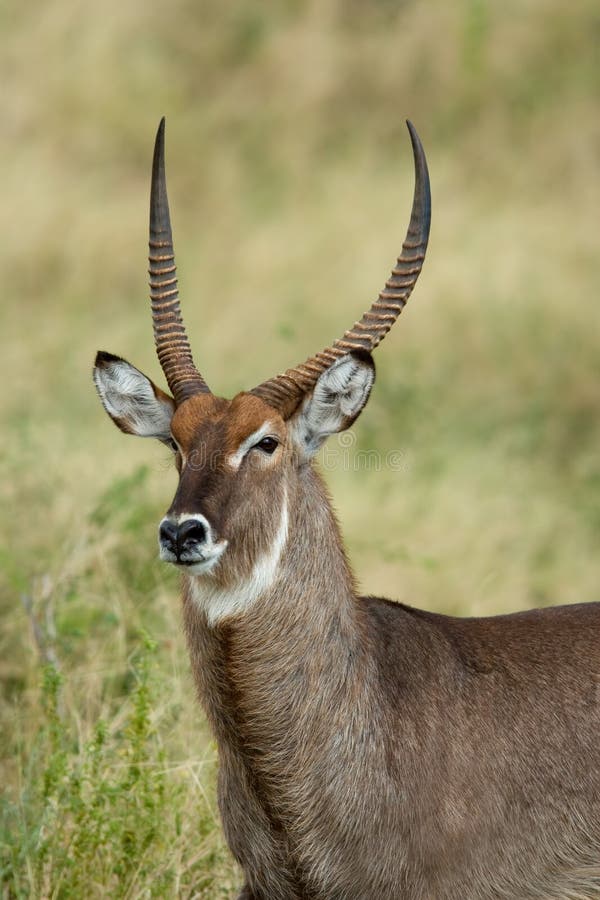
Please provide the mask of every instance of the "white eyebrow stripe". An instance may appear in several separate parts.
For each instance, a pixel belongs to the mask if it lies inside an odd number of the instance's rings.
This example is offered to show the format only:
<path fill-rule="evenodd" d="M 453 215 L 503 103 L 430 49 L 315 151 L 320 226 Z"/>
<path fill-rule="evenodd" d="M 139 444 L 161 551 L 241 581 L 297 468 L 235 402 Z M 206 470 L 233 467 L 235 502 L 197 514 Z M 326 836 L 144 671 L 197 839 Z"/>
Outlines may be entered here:
<path fill-rule="evenodd" d="M 183 451 L 182 451 L 181 447 L 171 432 L 170 436 L 176 446 L 178 452 L 179 452 L 181 459 L 181 469 L 182 473 L 187 463 L 187 458 Z"/>
<path fill-rule="evenodd" d="M 239 446 L 236 452 L 227 458 L 227 463 L 234 469 L 238 469 L 243 459 L 249 450 L 272 430 L 272 421 L 267 421 L 258 429 L 246 438 Z"/>

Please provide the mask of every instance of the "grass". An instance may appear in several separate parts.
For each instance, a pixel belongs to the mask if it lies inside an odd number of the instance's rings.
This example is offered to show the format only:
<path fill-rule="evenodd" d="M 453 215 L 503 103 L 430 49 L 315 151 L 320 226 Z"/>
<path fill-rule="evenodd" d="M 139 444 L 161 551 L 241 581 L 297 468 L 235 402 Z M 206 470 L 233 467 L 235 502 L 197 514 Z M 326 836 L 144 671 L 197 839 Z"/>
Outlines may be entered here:
<path fill-rule="evenodd" d="M 4 723 L 11 730 L 11 753 L 3 759 L 4 782 L 15 785 L 5 796 L 0 823 L 0 879 L 5 897 L 80 897 L 113 895 L 126 898 L 179 896 L 208 898 L 229 897 L 236 880 L 218 828 L 214 791 L 215 749 L 192 704 L 185 708 L 182 691 L 194 696 L 185 672 L 179 671 L 178 655 L 164 618 L 168 611 L 155 596 L 161 581 L 149 547 L 139 554 L 130 539 L 145 508 L 142 493 L 150 470 L 142 468 L 111 486 L 89 515 L 86 548 L 80 542 L 59 582 L 42 578 L 27 601 L 39 660 L 24 685 L 15 670 L 12 683 L 5 681 Z M 109 519 L 117 529 L 116 552 L 104 560 L 97 537 Z M 103 584 L 106 596 L 93 598 L 95 581 Z M 148 637 L 145 624 L 162 637 L 158 642 Z M 120 604 L 120 593 L 128 591 L 122 602 L 132 604 L 126 611 Z M 149 610 L 140 608 L 151 597 Z"/>
<path fill-rule="evenodd" d="M 359 580 L 367 590 L 447 613 L 486 614 L 545 604 L 598 599 L 600 521 L 598 239 L 600 115 L 599 14 L 593 0 L 485 3 L 284 0 L 258 8 L 246 0 L 227 5 L 176 0 L 167 17 L 141 3 L 67 4 L 52 0 L 42 9 L 8 0 L 0 7 L 3 201 L 0 207 L 4 301 L 0 313 L 3 353 L 0 545 L 0 775 L 4 787 L 0 884 L 3 897 L 233 897 L 238 878 L 220 836 L 214 801 L 215 748 L 195 699 L 179 624 L 176 577 L 155 560 L 156 527 L 171 498 L 176 479 L 164 449 L 119 435 L 101 411 L 89 375 L 97 348 L 122 354 L 159 381 L 146 300 L 145 252 L 149 162 L 154 128 L 166 112 L 169 183 L 185 313 L 200 367 L 215 390 L 228 396 L 307 356 L 351 324 L 383 283 L 404 232 L 413 185 L 405 116 L 414 119 L 430 161 L 434 211 L 429 257 L 410 307 L 377 354 L 378 383 L 349 447 L 332 441 L 324 463 Z"/>
<path fill-rule="evenodd" d="M 190 820 L 184 823 L 181 813 L 190 783 L 194 783 L 200 763 L 177 767 L 168 764 L 153 714 L 158 694 L 152 689 L 150 655 L 157 647 L 145 638 L 137 660 L 131 663 L 130 705 L 125 715 L 96 719 L 92 733 L 86 741 L 77 730 L 77 723 L 63 711 L 63 680 L 53 664 L 43 668 L 41 688 L 41 728 L 33 744 L 28 748 L 19 803 L 6 803 L 3 810 L 1 867 L 6 895 L 22 898 L 37 896 L 80 897 L 108 893 L 124 897 L 164 897 L 175 893 L 209 898 L 226 896 L 230 884 L 224 849 L 216 833 L 212 799 L 199 790 L 187 810 Z"/>

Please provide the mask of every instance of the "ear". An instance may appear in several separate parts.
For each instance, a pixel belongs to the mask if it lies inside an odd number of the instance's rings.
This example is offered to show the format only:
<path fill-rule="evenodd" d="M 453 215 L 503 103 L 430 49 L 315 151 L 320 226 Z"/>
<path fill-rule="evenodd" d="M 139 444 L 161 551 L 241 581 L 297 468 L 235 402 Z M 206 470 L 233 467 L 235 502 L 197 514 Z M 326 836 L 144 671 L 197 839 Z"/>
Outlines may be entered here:
<path fill-rule="evenodd" d="M 309 458 L 314 455 L 327 437 L 350 427 L 365 406 L 375 379 L 375 367 L 371 354 L 354 352 L 339 359 L 328 368 L 319 378 L 312 393 L 305 398 L 299 410 L 290 421 L 292 437 L 304 457 Z"/>
<path fill-rule="evenodd" d="M 105 410 L 119 428 L 125 433 L 157 438 L 170 446 L 173 442 L 170 431 L 170 424 L 175 408 L 175 402 L 171 397 L 160 389 L 140 371 L 122 358 L 105 352 L 99 351 L 96 357 L 93 375 L 95 385 Z"/>

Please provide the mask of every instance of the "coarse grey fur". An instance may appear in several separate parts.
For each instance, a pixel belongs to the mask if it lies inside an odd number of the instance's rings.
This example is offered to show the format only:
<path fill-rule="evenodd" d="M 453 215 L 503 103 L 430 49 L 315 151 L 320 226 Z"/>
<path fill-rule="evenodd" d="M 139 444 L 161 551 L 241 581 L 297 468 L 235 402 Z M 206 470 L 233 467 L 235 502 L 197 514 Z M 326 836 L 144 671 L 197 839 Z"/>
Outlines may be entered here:
<path fill-rule="evenodd" d="M 457 619 L 423 612 L 378 598 L 357 598 L 326 492 L 311 466 L 303 466 L 292 486 L 288 548 L 273 588 L 251 610 L 212 629 L 192 597 L 191 581 L 184 594 L 185 626 L 197 688 L 218 740 L 220 761 L 219 797 L 226 838 L 248 879 L 241 896 L 258 900 L 367 900 L 469 900 L 600 897 L 600 605 L 594 604 L 541 610 L 483 619 Z"/>

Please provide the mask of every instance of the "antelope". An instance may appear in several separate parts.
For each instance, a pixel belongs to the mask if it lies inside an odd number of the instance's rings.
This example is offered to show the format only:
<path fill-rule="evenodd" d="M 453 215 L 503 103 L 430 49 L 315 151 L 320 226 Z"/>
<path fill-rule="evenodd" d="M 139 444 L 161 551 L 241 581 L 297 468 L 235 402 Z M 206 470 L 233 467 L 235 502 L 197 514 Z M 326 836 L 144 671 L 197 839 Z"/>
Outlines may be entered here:
<path fill-rule="evenodd" d="M 107 413 L 125 433 L 156 438 L 172 449 L 180 478 L 174 499 L 159 527 L 160 557 L 183 572 L 183 621 L 197 691 L 216 737 L 219 757 L 219 805 L 226 840 L 246 879 L 238 900 L 486 900 L 493 898 L 600 898 L 600 603 L 565 606 L 483 618 L 451 618 L 373 596 L 359 597 L 329 496 L 312 460 L 326 438 L 351 426 L 367 402 L 376 374 L 371 354 L 402 312 L 422 268 L 430 227 L 430 185 L 425 154 L 414 127 L 408 123 L 415 165 L 415 190 L 408 233 L 390 279 L 368 311 L 343 337 L 305 362 L 229 400 L 214 395 L 194 363 L 181 315 L 165 177 L 163 118 L 156 137 L 152 171 L 149 250 L 152 315 L 157 353 L 171 393 L 165 392 L 123 358 L 99 351 L 94 368 L 94 382 Z"/>

